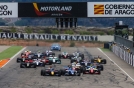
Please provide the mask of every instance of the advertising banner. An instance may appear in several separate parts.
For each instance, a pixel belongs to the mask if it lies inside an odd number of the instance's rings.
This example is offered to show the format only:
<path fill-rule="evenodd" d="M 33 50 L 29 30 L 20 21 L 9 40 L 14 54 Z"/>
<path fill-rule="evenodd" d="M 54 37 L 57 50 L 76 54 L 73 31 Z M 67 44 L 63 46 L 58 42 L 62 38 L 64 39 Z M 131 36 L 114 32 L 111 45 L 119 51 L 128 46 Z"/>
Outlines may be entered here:
<path fill-rule="evenodd" d="M 18 3 L 0 3 L 0 18 L 13 18 L 11 17 L 16 18 L 18 17 Z"/>
<path fill-rule="evenodd" d="M 24 33 L 12 33 L 0 32 L 0 38 L 13 39 L 24 39 L 35 40 L 33 39 L 38 40 L 62 40 L 77 41 L 98 41 L 98 37 L 95 35 L 76 35 L 62 34 L 45 34 L 31 33 L 32 34 Z"/>
<path fill-rule="evenodd" d="M 134 2 L 88 2 L 88 7 L 87 12 L 88 10 L 87 14 L 88 12 L 88 17 L 134 17 Z"/>
<path fill-rule="evenodd" d="M 72 3 L 68 2 L 69 3 L 65 2 L 67 3 L 18 3 L 18 17 L 87 17 L 87 2 L 77 2 L 73 3 L 72 1 Z"/>

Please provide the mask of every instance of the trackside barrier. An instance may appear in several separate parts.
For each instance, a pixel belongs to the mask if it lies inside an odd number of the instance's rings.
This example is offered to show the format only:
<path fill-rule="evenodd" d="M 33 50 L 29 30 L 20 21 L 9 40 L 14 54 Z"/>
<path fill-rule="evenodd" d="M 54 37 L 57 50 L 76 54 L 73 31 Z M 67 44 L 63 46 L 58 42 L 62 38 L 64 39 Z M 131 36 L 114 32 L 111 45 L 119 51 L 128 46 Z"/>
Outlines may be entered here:
<path fill-rule="evenodd" d="M 116 45 L 112 45 L 112 49 L 111 49 L 113 53 L 114 53 L 123 60 L 129 64 L 134 67 L 134 55 L 127 50 L 120 46 Z"/>

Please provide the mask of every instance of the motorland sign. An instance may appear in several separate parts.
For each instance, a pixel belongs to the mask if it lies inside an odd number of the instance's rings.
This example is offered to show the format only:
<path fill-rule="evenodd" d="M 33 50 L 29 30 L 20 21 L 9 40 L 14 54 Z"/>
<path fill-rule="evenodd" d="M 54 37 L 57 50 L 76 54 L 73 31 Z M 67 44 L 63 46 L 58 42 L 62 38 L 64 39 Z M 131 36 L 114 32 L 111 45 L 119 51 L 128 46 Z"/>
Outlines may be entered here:
<path fill-rule="evenodd" d="M 18 3 L 18 17 L 87 17 L 87 2 L 59 2 L 55 3 L 53 2 L 51 3 Z"/>
<path fill-rule="evenodd" d="M 18 17 L 18 3 L 0 3 L 0 18 L 13 18 L 11 17 L 15 18 Z"/>
<path fill-rule="evenodd" d="M 134 2 L 88 2 L 88 11 L 87 14 L 88 12 L 88 17 L 134 17 Z"/>

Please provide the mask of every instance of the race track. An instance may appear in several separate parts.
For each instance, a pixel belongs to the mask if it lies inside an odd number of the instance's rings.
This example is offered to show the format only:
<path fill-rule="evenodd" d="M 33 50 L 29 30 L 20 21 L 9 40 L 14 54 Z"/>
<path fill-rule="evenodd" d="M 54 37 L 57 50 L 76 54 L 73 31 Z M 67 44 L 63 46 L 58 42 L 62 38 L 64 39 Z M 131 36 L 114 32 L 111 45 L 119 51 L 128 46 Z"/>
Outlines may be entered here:
<path fill-rule="evenodd" d="M 68 51 L 69 53 L 73 53 L 73 52 L 78 50 L 84 53 L 85 54 L 85 58 L 89 58 L 91 54 L 92 55 L 99 55 L 107 59 L 108 64 L 104 65 L 104 70 L 101 75 L 83 75 L 79 77 L 77 76 L 60 76 L 62 77 L 46 76 L 44 77 L 40 76 L 40 72 L 43 67 L 31 68 L 20 68 L 20 64 L 15 62 L 17 57 L 13 59 L 7 65 L 1 69 L 0 70 L 0 88 L 134 88 L 134 82 L 127 76 L 116 66 L 104 55 L 96 48 L 76 47 L 64 47 L 63 46 L 62 51 Z M 35 51 L 45 51 L 46 49 L 50 49 L 47 47 L 27 47 L 28 50 Z M 57 65 L 56 64 L 57 68 L 61 68 L 64 66 L 69 64 L 71 62 L 67 59 L 62 59 L 62 63 L 61 65 Z M 56 55 L 57 55 L 61 52 L 59 52 L 57 50 Z"/>

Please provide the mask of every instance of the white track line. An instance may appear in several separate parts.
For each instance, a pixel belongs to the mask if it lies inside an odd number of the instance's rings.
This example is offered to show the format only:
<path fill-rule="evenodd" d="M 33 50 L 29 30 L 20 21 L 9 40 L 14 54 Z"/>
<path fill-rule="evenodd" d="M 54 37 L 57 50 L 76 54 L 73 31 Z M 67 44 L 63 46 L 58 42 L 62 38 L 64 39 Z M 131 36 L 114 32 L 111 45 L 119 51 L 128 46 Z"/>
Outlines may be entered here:
<path fill-rule="evenodd" d="M 134 83 L 134 79 L 125 71 L 118 65 L 107 55 L 99 48 L 96 48 L 102 53 L 111 61 L 121 70 L 123 71 L 121 72 L 124 72 Z"/>
<path fill-rule="evenodd" d="M 11 57 L 9 61 L 0 68 L 3 68 L 5 66 L 13 59 L 24 50 L 27 48 L 25 47 L 22 49 L 12 57 Z"/>

